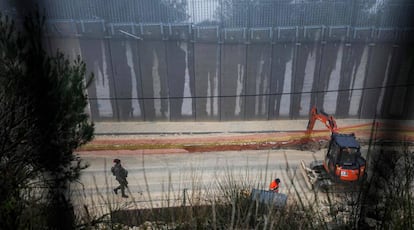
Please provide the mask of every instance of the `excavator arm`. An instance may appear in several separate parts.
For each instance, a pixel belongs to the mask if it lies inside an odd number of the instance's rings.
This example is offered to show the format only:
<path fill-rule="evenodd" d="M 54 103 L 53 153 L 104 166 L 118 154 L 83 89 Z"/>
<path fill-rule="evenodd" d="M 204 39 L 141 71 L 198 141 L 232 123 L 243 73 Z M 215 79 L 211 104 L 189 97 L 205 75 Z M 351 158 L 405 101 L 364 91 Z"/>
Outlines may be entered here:
<path fill-rule="evenodd" d="M 338 132 L 338 128 L 335 120 L 333 116 L 327 114 L 322 111 L 319 112 L 315 106 L 313 106 L 310 112 L 309 119 L 307 127 L 306 135 L 308 135 L 308 136 L 312 133 L 316 120 L 318 120 L 322 122 L 332 133 L 336 133 Z"/>

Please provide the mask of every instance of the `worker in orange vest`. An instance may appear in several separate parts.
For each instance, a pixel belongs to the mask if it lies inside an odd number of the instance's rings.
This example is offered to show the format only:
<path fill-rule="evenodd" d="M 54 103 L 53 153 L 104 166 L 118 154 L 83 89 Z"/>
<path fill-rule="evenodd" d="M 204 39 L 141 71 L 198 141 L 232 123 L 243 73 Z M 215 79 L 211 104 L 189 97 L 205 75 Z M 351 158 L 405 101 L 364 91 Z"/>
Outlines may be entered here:
<path fill-rule="evenodd" d="M 281 179 L 277 178 L 275 179 L 270 183 L 269 188 L 270 191 L 276 192 L 278 193 L 279 192 L 279 188 L 280 180 Z"/>

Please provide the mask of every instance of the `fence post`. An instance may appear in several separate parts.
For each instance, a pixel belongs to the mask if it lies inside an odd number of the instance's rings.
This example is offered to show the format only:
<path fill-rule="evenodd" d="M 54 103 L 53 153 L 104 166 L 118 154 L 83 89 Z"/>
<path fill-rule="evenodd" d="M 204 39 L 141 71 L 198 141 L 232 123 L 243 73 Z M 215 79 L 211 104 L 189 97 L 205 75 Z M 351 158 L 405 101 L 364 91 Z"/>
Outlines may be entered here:
<path fill-rule="evenodd" d="M 187 188 L 184 188 L 183 191 L 183 198 L 182 205 L 183 207 L 186 206 L 186 194 Z"/>

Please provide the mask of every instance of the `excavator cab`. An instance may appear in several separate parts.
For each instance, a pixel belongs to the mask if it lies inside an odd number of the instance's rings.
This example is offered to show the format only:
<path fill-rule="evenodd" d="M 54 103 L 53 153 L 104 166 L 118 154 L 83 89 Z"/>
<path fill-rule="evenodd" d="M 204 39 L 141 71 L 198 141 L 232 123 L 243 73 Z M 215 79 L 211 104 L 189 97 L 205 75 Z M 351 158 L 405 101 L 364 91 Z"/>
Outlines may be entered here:
<path fill-rule="evenodd" d="M 344 134 L 332 133 L 330 142 L 328 147 L 328 151 L 325 157 L 323 165 L 327 173 L 333 178 L 340 181 L 357 181 L 363 178 L 365 174 L 366 160 L 362 156 L 360 150 L 360 146 L 358 142 L 355 138 L 355 134 Z"/>

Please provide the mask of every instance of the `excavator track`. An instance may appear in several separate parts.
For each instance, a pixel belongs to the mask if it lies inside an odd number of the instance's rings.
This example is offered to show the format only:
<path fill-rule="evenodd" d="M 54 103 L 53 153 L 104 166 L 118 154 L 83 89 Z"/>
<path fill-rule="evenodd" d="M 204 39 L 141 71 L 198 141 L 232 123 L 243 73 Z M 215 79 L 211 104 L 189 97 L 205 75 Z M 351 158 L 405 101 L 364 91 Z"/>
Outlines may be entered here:
<path fill-rule="evenodd" d="M 314 161 L 309 164 L 309 167 L 302 159 L 301 164 L 301 172 L 304 178 L 308 188 L 311 190 L 324 192 L 325 193 L 334 193 L 355 192 L 359 192 L 361 185 L 361 181 L 355 182 L 351 182 L 333 181 L 329 174 L 325 170 L 323 166 L 323 162 L 319 160 Z"/>

